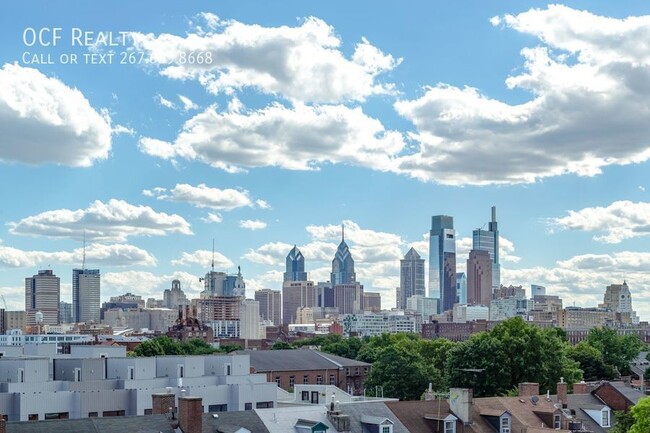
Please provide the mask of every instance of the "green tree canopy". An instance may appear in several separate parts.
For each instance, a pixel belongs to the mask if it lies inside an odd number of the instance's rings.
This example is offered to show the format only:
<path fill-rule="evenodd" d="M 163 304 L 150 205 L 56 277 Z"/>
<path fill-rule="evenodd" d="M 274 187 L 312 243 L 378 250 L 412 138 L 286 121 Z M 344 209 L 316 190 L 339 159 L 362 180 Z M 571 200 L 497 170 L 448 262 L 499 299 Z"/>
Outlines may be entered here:
<path fill-rule="evenodd" d="M 617 369 L 619 374 L 627 374 L 630 372 L 629 363 L 638 356 L 644 345 L 637 335 L 632 335 L 618 336 L 615 330 L 604 327 L 591 328 L 587 339 L 587 343 L 602 353 L 603 357 L 604 363 Z"/>
<path fill-rule="evenodd" d="M 602 380 L 600 379 L 610 380 L 616 378 L 618 373 L 614 365 L 606 364 L 602 353 L 585 341 L 584 341 L 568 349 L 568 357 L 579 363 L 585 380 Z"/>
<path fill-rule="evenodd" d="M 631 409 L 630 411 L 634 419 L 634 423 L 629 430 L 629 433 L 646 433 L 650 432 L 650 397 L 644 397 L 637 402 Z"/>

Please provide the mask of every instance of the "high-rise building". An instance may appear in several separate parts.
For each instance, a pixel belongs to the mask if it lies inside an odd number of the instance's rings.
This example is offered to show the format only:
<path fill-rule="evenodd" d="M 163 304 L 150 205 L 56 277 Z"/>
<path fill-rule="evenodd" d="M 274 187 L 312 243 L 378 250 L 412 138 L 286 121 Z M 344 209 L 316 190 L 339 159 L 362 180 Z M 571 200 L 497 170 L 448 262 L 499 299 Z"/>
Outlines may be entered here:
<path fill-rule="evenodd" d="M 604 296 L 604 302 L 600 305 L 603 307 L 622 314 L 621 320 L 630 323 L 638 323 L 639 319 L 632 307 L 632 303 L 631 294 L 628 286 L 624 280 L 623 284 L 613 284 L 607 287 Z"/>
<path fill-rule="evenodd" d="M 354 284 L 356 281 L 356 275 L 354 267 L 354 260 L 353 260 L 348 247 L 344 239 L 344 228 L 342 225 L 342 239 L 338 247 L 334 258 L 332 261 L 332 271 L 330 281 L 332 287 L 342 284 Z"/>
<path fill-rule="evenodd" d="M 25 330 L 26 322 L 26 311 L 10 311 L 6 310 L 4 313 L 4 321 L 5 331 L 14 329 Z"/>
<path fill-rule="evenodd" d="M 73 269 L 72 280 L 72 290 L 73 294 L 72 311 L 73 322 L 99 321 L 100 281 L 100 269 L 83 269 Z M 96 309 L 96 314 L 93 313 Z"/>
<path fill-rule="evenodd" d="M 73 269 L 72 280 L 73 304 L 72 302 L 73 314 L 73 320 L 75 323 L 84 322 L 100 322 L 100 269 L 83 269 Z"/>
<path fill-rule="evenodd" d="M 304 257 L 298 248 L 294 244 L 294 246 L 289 253 L 286 258 L 286 270 L 284 274 L 284 281 L 305 281 L 308 279 L 307 274 L 305 271 L 305 261 Z"/>
<path fill-rule="evenodd" d="M 241 268 L 242 267 L 238 266 L 238 273 L 235 275 L 231 275 L 227 276 L 224 284 L 223 295 L 226 296 L 230 296 L 245 297 L 245 283 L 242 276 L 241 272 Z"/>
<path fill-rule="evenodd" d="M 531 284 L 531 298 L 535 296 L 545 296 L 546 294 L 546 287 L 541 285 Z"/>
<path fill-rule="evenodd" d="M 334 307 L 338 308 L 339 314 L 355 314 L 364 310 L 364 288 L 358 281 L 353 283 L 345 284 L 339 284 L 334 287 Z"/>
<path fill-rule="evenodd" d="M 465 273 L 461 272 L 456 274 L 456 278 L 457 282 L 456 286 L 457 288 L 457 295 L 458 303 L 463 304 L 467 304 L 467 278 Z"/>
<path fill-rule="evenodd" d="M 492 295 L 492 261 L 488 252 L 484 250 L 471 250 L 467 262 L 467 305 L 484 305 L 489 306 Z"/>
<path fill-rule="evenodd" d="M 456 256 L 455 233 L 453 226 L 453 217 L 442 215 L 432 216 L 432 227 L 430 233 L 429 288 L 429 297 L 439 299 L 438 307 L 440 312 L 451 310 L 456 300 Z"/>
<path fill-rule="evenodd" d="M 72 304 L 67 302 L 61 301 L 59 305 L 59 323 L 62 324 L 73 323 L 73 308 Z"/>
<path fill-rule="evenodd" d="M 54 325 L 58 323 L 59 315 L 60 291 L 60 278 L 55 275 L 52 270 L 39 270 L 37 274 L 32 277 L 25 278 L 25 301 L 26 325 L 31 326 L 36 325 L 35 314 L 40 311 L 43 315 L 43 325 Z"/>
<path fill-rule="evenodd" d="M 173 309 L 177 309 L 182 306 L 190 305 L 190 303 L 181 287 L 181 284 L 179 280 L 173 280 L 171 289 L 165 289 L 163 293 L 163 303 L 165 308 Z"/>
<path fill-rule="evenodd" d="M 425 282 L 424 261 L 413 247 L 411 248 L 400 262 L 400 295 L 398 308 L 402 309 L 406 308 L 406 300 L 412 296 L 425 296 Z"/>
<path fill-rule="evenodd" d="M 381 294 L 377 292 L 363 292 L 363 301 L 364 311 L 379 312 L 381 311 Z"/>
<path fill-rule="evenodd" d="M 488 230 L 480 228 L 473 231 L 473 244 L 472 248 L 475 250 L 484 250 L 488 252 L 492 263 L 492 288 L 499 288 L 500 284 L 500 273 L 499 250 L 499 233 L 496 218 L 496 206 L 492 206 L 491 211 L 491 220 L 488 224 Z"/>
<path fill-rule="evenodd" d="M 245 283 L 242 276 L 240 267 L 238 267 L 238 273 L 235 275 L 228 275 L 223 272 L 219 272 L 212 270 L 204 275 L 204 290 L 200 293 L 201 298 L 204 298 L 212 296 L 226 296 L 245 297 Z"/>
<path fill-rule="evenodd" d="M 270 321 L 275 325 L 281 325 L 282 323 L 281 307 L 282 301 L 281 291 L 268 289 L 263 289 L 255 291 L 255 300 L 259 302 L 260 307 L 259 307 L 262 320 L 266 320 Z"/>
<path fill-rule="evenodd" d="M 240 309 L 240 338 L 245 339 L 257 340 L 260 339 L 260 304 L 258 301 L 250 299 L 241 300 Z"/>
<path fill-rule="evenodd" d="M 295 322 L 296 318 L 296 310 L 301 307 L 315 307 L 317 302 L 316 289 L 312 281 L 283 281 L 282 298 L 282 324 L 290 324 Z"/>

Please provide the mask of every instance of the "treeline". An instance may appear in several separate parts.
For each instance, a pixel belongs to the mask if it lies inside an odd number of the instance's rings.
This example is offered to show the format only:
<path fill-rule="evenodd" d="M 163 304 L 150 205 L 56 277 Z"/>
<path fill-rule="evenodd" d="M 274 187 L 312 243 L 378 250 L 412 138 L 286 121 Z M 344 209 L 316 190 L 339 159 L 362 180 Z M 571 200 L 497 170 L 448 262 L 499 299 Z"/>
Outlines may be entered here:
<path fill-rule="evenodd" d="M 562 379 L 570 384 L 583 380 L 612 379 L 629 373 L 629 362 L 637 357 L 644 345 L 636 335 L 618 336 L 614 330 L 607 328 L 593 328 L 586 341 L 574 346 L 567 342 L 564 331 L 559 328 L 543 329 L 525 322 L 520 318 L 512 318 L 497 325 L 491 330 L 476 334 L 463 342 L 452 342 L 445 339 L 425 340 L 415 334 L 388 334 L 366 338 L 346 338 L 336 335 L 321 336 L 299 341 L 291 345 L 283 343 L 276 348 L 286 348 L 317 344 L 322 351 L 371 363 L 373 367 L 366 383 L 366 388 L 371 393 L 378 387 L 383 387 L 383 395 L 406 400 L 419 399 L 430 382 L 437 391 L 446 391 L 450 387 L 466 387 L 473 388 L 475 396 L 491 396 L 514 394 L 520 382 L 538 382 L 542 392 L 549 390 L 553 394 L 557 383 Z"/>
<path fill-rule="evenodd" d="M 200 339 L 192 339 L 185 342 L 175 340 L 167 336 L 161 336 L 146 341 L 137 346 L 134 351 L 129 352 L 129 356 L 140 357 L 146 357 L 168 355 L 204 355 L 224 353 L 230 353 L 230 352 L 244 349 L 238 345 L 223 345 L 217 349 Z"/>

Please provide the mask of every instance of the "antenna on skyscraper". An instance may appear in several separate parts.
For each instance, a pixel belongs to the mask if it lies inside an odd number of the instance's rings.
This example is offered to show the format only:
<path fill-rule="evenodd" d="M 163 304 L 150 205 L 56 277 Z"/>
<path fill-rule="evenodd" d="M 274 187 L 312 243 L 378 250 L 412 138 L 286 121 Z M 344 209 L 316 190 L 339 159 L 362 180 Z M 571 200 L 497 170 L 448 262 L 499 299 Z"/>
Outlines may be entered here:
<path fill-rule="evenodd" d="M 344 242 L 344 225 L 342 222 L 341 226 L 342 230 L 342 242 Z"/>
<path fill-rule="evenodd" d="M 214 262 L 215 246 L 215 242 L 213 237 L 212 244 L 212 256 L 211 267 L 211 271 L 214 272 Z"/>

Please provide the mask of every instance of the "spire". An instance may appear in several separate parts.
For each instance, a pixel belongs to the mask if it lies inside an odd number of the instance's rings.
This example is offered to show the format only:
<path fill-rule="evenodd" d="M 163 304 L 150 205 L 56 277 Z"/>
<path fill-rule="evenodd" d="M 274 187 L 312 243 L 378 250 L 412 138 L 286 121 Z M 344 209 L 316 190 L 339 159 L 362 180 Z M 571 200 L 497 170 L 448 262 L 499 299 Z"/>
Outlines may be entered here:
<path fill-rule="evenodd" d="M 213 237 L 212 244 L 212 254 L 211 267 L 211 271 L 214 272 L 214 263 L 215 245 L 214 239 Z"/>
<path fill-rule="evenodd" d="M 83 247 L 82 266 L 82 270 L 85 270 L 86 249 L 86 237 L 85 230 L 84 228 L 83 235 Z"/>
<path fill-rule="evenodd" d="M 346 241 L 345 240 L 344 235 L 344 225 L 342 222 L 341 226 L 342 232 L 342 242 Z"/>

